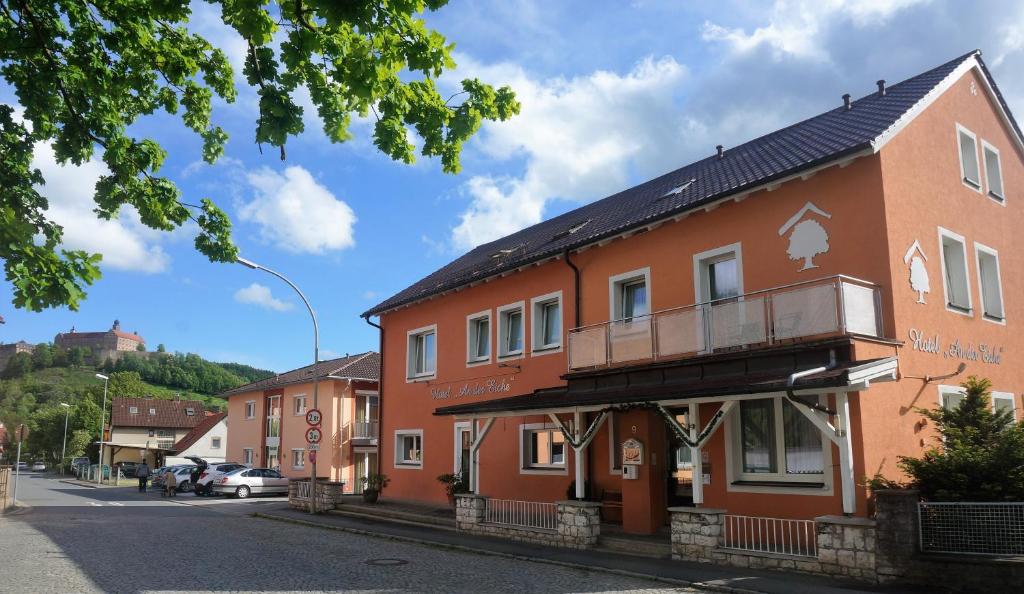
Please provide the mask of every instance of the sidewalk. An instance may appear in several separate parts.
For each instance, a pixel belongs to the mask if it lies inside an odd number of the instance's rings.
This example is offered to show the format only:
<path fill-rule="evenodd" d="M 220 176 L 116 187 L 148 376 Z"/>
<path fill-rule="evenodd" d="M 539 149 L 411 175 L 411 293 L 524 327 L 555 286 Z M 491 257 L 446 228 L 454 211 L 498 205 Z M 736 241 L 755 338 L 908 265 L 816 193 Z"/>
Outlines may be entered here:
<path fill-rule="evenodd" d="M 59 482 L 82 487 L 106 489 L 113 488 L 125 488 L 131 486 L 126 484 L 117 485 L 105 484 L 98 484 L 92 481 L 85 481 L 72 478 L 66 479 L 57 479 Z"/>
<path fill-rule="evenodd" d="M 634 556 L 601 551 L 579 551 L 466 534 L 425 526 L 327 514 L 315 516 L 283 506 L 272 510 L 254 513 L 258 517 L 377 537 L 442 547 L 480 554 L 492 555 L 658 580 L 674 584 L 724 592 L 742 593 L 755 592 L 773 594 L 830 594 L 865 592 L 907 592 L 905 587 L 874 586 L 796 573 L 773 572 Z"/>

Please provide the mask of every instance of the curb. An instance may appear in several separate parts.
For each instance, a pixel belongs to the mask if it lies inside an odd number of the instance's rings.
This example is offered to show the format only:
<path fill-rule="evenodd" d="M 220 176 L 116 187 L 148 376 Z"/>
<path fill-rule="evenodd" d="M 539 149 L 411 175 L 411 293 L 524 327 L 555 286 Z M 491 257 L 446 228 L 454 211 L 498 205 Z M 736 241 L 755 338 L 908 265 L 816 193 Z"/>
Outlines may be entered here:
<path fill-rule="evenodd" d="M 278 516 L 261 512 L 253 512 L 253 517 L 304 526 L 349 533 L 395 541 L 404 542 L 463 552 L 545 564 L 580 570 L 598 572 L 622 576 L 655 581 L 677 586 L 688 587 L 732 594 L 764 594 L 760 591 L 685 580 L 599 566 L 515 554 L 404 536 L 387 534 L 349 527 L 328 525 L 310 521 Z"/>
<path fill-rule="evenodd" d="M 101 487 L 94 484 L 92 484 L 76 481 L 69 479 L 65 480 L 63 479 L 59 479 L 58 482 L 66 484 L 88 488 L 96 489 Z"/>
<path fill-rule="evenodd" d="M 9 517 L 23 515 L 30 512 L 34 507 L 20 501 L 17 502 L 6 510 L 4 510 L 0 517 Z"/>

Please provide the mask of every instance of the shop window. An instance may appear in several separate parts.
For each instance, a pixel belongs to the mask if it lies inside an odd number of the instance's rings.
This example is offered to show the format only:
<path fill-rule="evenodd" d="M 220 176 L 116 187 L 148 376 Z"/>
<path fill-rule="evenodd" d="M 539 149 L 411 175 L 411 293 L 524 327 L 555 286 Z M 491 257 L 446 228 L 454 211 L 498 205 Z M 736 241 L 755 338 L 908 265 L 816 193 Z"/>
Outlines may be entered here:
<path fill-rule="evenodd" d="M 949 310 L 971 316 L 971 299 L 968 281 L 966 249 L 964 237 L 941 228 L 939 232 L 942 257 L 942 266 L 944 289 L 947 306 Z"/>
<path fill-rule="evenodd" d="M 294 415 L 299 416 L 305 415 L 307 410 L 306 397 L 305 395 L 296 395 L 293 400 L 293 409 Z"/>
<path fill-rule="evenodd" d="M 246 401 L 245 406 L 245 419 L 254 419 L 256 415 L 256 401 Z"/>
<path fill-rule="evenodd" d="M 292 468 L 298 470 L 304 468 L 305 464 L 305 451 L 302 449 L 298 449 L 296 448 L 291 450 L 292 460 Z"/>
<path fill-rule="evenodd" d="M 566 443 L 565 438 L 560 429 L 541 424 L 521 426 L 522 456 L 522 469 L 527 470 L 566 470 Z"/>
<path fill-rule="evenodd" d="M 980 291 L 983 317 L 988 320 L 1000 322 L 1004 321 L 1004 313 L 998 255 L 996 251 L 975 242 L 975 250 L 978 269 Z"/>
<path fill-rule="evenodd" d="M 1004 201 L 1003 177 L 1002 179 L 1000 157 L 998 149 L 982 140 L 987 189 L 988 196 L 1001 203 Z"/>
<path fill-rule="evenodd" d="M 822 482 L 824 473 L 826 449 L 819 430 L 789 400 L 782 398 L 743 400 L 738 407 L 734 445 L 739 454 L 737 475 L 741 481 L 763 481 Z"/>
<path fill-rule="evenodd" d="M 504 306 L 498 309 L 499 357 L 506 357 L 521 356 L 523 352 L 524 329 L 523 302 L 512 304 Z"/>
<path fill-rule="evenodd" d="M 490 360 L 490 348 L 491 336 L 490 311 L 471 315 L 467 319 L 467 362 L 472 363 L 486 362 Z"/>
<path fill-rule="evenodd" d="M 422 430 L 409 430 L 407 431 L 396 431 L 395 436 L 395 466 L 403 466 L 422 467 Z"/>
<path fill-rule="evenodd" d="M 532 343 L 533 351 L 553 350 L 562 347 L 562 318 L 561 291 L 532 299 L 532 318 L 533 322 Z"/>
<path fill-rule="evenodd" d="M 416 379 L 434 376 L 436 372 L 436 326 L 418 329 L 410 332 L 408 336 L 407 365 L 409 379 Z"/>
<path fill-rule="evenodd" d="M 243 464 L 250 466 L 254 463 L 254 448 L 243 448 Z"/>
<path fill-rule="evenodd" d="M 1015 400 L 1015 396 L 1013 393 L 1003 392 L 996 392 L 991 392 L 991 397 L 993 409 L 996 412 L 1008 411 L 1011 415 L 1012 421 L 1016 422 Z"/>
<path fill-rule="evenodd" d="M 964 184 L 977 191 L 981 191 L 981 186 L 979 166 L 978 160 L 976 136 L 964 127 L 957 125 L 957 134 L 961 168 L 961 178 Z"/>

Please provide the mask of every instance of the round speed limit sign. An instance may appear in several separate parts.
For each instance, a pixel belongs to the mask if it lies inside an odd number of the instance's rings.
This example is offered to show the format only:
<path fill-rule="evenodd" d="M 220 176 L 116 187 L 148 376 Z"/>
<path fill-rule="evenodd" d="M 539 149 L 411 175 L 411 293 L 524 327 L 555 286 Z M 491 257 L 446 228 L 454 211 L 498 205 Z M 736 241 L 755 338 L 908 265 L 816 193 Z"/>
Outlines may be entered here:
<path fill-rule="evenodd" d="M 321 411 L 317 409 L 310 409 L 306 414 L 306 421 L 308 425 L 313 426 L 317 426 L 321 424 L 322 416 Z"/>

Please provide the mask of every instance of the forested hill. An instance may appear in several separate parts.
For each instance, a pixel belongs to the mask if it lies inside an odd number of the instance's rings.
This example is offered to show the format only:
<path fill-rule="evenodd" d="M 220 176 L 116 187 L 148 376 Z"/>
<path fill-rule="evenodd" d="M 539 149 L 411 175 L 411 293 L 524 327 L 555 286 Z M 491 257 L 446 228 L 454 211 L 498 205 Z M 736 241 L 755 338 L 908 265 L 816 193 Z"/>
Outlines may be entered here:
<path fill-rule="evenodd" d="M 142 357 L 134 355 L 126 355 L 115 362 L 107 361 L 100 368 L 107 372 L 130 371 L 138 372 L 142 380 L 149 383 L 209 395 L 215 395 L 247 383 L 273 376 L 274 372 L 236 363 L 219 363 L 207 361 L 198 355 L 176 353 L 159 356 Z"/>

